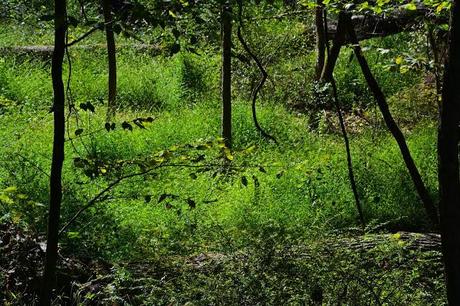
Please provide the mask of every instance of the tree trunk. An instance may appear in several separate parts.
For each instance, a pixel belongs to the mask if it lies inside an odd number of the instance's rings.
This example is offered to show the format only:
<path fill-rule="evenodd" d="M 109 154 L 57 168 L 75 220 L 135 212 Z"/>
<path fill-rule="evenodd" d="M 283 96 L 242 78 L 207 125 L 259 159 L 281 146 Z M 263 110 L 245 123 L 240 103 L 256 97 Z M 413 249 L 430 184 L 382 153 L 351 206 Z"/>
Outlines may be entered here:
<path fill-rule="evenodd" d="M 253 90 L 251 94 L 252 103 L 251 105 L 253 120 L 256 128 L 265 139 L 271 140 L 276 143 L 278 143 L 276 139 L 265 131 L 260 125 L 257 116 L 257 111 L 256 104 L 259 93 L 263 87 L 268 77 L 268 74 L 263 65 L 261 61 L 251 49 L 245 40 L 242 33 L 243 21 L 243 4 L 242 0 L 238 0 L 238 19 L 237 36 L 243 48 L 248 54 L 256 64 L 261 74 L 261 78 L 256 86 Z"/>
<path fill-rule="evenodd" d="M 354 174 L 353 164 L 349 140 L 347 131 L 340 104 L 338 97 L 338 92 L 336 84 L 334 77 L 331 78 L 331 83 L 333 94 L 333 98 L 337 113 L 346 151 L 347 161 L 348 174 L 353 195 L 355 200 L 355 204 L 357 209 L 359 218 L 363 231 L 364 231 L 366 225 L 361 203 L 359 197 L 356 181 Z"/>
<path fill-rule="evenodd" d="M 65 116 L 65 91 L 62 78 L 63 62 L 64 57 L 67 26 L 66 16 L 67 14 L 67 4 L 65 0 L 55 0 L 55 33 L 54 50 L 52 60 L 52 79 L 54 95 L 53 111 L 54 113 L 54 135 L 50 182 L 50 193 L 48 223 L 46 253 L 41 301 L 40 305 L 50 305 L 52 295 L 52 291 L 55 285 L 56 275 L 56 267 L 58 247 L 58 236 L 62 195 L 62 169 L 64 158 Z"/>
<path fill-rule="evenodd" d="M 326 51 L 325 49 L 327 37 L 325 36 L 327 35 L 325 27 L 324 18 L 324 7 L 322 4 L 322 0 L 317 0 L 317 6 L 315 12 L 316 37 L 316 41 L 317 57 L 315 71 L 315 80 L 319 82 L 325 63 L 325 59 Z"/>
<path fill-rule="evenodd" d="M 222 138 L 224 139 L 225 143 L 228 148 L 232 148 L 232 136 L 231 91 L 231 48 L 232 42 L 231 38 L 232 32 L 232 13 L 230 4 L 228 2 L 222 6 L 221 18 L 222 28 L 222 104 Z"/>
<path fill-rule="evenodd" d="M 440 213 L 443 255 L 444 260 L 447 285 L 447 293 L 449 305 L 460 305 L 460 200 L 459 153 L 458 145 L 460 114 L 460 88 L 457 83 L 460 78 L 460 1 L 456 0 L 452 10 L 451 29 L 449 43 L 448 59 L 446 63 L 442 95 L 442 102 L 438 138 L 439 180 L 440 202 Z"/>
<path fill-rule="evenodd" d="M 338 59 L 342 47 L 346 41 L 346 29 L 345 25 L 346 17 L 345 13 L 340 13 L 338 19 L 337 31 L 334 38 L 332 46 L 330 49 L 326 62 L 320 78 L 322 82 L 331 82 L 336 63 Z"/>
<path fill-rule="evenodd" d="M 355 178 L 354 173 L 352 157 L 351 153 L 350 144 L 347 131 L 340 104 L 337 87 L 334 76 L 332 71 L 329 77 L 332 88 L 333 99 L 338 117 L 346 151 L 348 172 L 351 187 L 354 197 L 356 206 L 363 231 L 365 228 L 365 220 L 358 192 Z M 323 37 L 326 37 L 327 35 L 326 29 L 328 29 L 328 24 L 326 12 L 324 11 L 322 15 L 323 21 L 322 23 Z M 325 45 L 323 47 L 329 59 L 331 51 L 328 40 L 326 39 L 321 42 Z"/>
<path fill-rule="evenodd" d="M 429 48 L 428 53 L 429 58 L 431 54 L 434 64 L 433 71 L 434 73 L 436 89 L 436 94 L 438 110 L 439 116 L 441 112 L 441 103 L 442 87 L 442 83 L 440 75 L 441 67 L 442 65 L 439 57 L 438 46 L 436 40 L 434 27 L 431 25 L 427 25 L 427 35 Z"/>
<path fill-rule="evenodd" d="M 102 5 L 105 24 L 106 37 L 108 57 L 108 69 L 109 73 L 108 80 L 108 102 L 107 117 L 106 121 L 109 122 L 112 120 L 116 112 L 116 103 L 117 81 L 116 49 L 114 33 L 113 28 L 113 22 L 111 4 L 111 0 L 102 0 Z"/>
<path fill-rule="evenodd" d="M 372 73 L 368 64 L 364 56 L 349 16 L 347 16 L 346 26 L 348 30 L 349 39 L 352 44 L 353 49 L 369 88 L 373 94 L 375 99 L 382 114 L 387 127 L 395 139 L 398 145 L 405 163 L 416 189 L 431 222 L 436 226 L 439 224 L 437 210 L 428 192 L 415 163 L 412 157 L 404 136 L 391 114 L 385 97 L 375 78 Z"/>

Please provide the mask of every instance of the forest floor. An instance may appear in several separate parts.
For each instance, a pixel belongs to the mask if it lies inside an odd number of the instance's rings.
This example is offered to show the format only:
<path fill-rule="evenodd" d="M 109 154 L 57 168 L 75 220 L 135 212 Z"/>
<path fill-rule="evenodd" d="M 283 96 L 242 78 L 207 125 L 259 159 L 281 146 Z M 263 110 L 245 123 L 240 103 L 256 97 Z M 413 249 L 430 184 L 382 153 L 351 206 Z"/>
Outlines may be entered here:
<path fill-rule="evenodd" d="M 232 254 L 204 253 L 192 256 L 177 256 L 164 258 L 160 261 L 147 261 L 125 262 L 115 265 L 96 259 L 70 257 L 60 254 L 55 304 L 81 305 L 122 304 L 138 305 L 146 303 L 146 297 L 181 304 L 199 301 L 199 304 L 215 303 L 222 297 L 206 296 L 201 290 L 226 290 L 226 304 L 250 305 L 254 301 L 261 301 L 259 296 L 253 293 L 263 284 L 250 284 L 242 286 L 247 277 L 255 277 L 246 273 L 269 273 L 273 281 L 286 281 L 285 277 L 306 278 L 297 284 L 302 285 L 309 277 L 305 264 L 317 269 L 323 267 L 322 272 L 340 277 L 341 283 L 332 285 L 320 281 L 313 286 L 313 291 L 300 288 L 290 288 L 292 292 L 283 292 L 288 288 L 282 288 L 280 293 L 272 292 L 277 298 L 265 302 L 282 301 L 283 295 L 290 298 L 292 303 L 304 300 L 316 303 L 331 299 L 323 294 L 341 293 L 343 301 L 352 301 L 357 286 L 377 304 L 402 305 L 400 287 L 388 292 L 387 286 L 411 286 L 403 282 L 418 282 L 422 290 L 437 290 L 442 281 L 442 271 L 440 238 L 438 234 L 426 234 L 399 232 L 392 234 L 355 235 L 351 234 L 328 237 L 311 245 L 286 246 L 280 249 L 274 248 L 263 254 L 247 249 Z M 4 222 L 0 227 L 0 249 L 2 256 L 0 263 L 0 274 L 2 282 L 0 299 L 13 300 L 13 294 L 34 305 L 39 292 L 44 254 L 45 240 L 34 233 Z M 406 280 L 389 276 L 398 272 L 410 275 Z M 192 284 L 200 279 L 201 288 L 195 288 Z M 359 261 L 359 265 L 350 270 L 349 265 Z M 375 271 L 384 270 L 374 275 L 362 269 Z M 338 259 L 342 260 L 341 266 L 335 266 Z"/>
<path fill-rule="evenodd" d="M 83 207 L 120 176 L 139 172 L 147 162 L 168 163 L 172 166 L 160 168 L 149 176 L 139 176 L 117 184 L 64 231 L 61 238 L 58 304 L 233 305 L 314 305 L 340 303 L 350 305 L 441 305 L 445 302 L 438 236 L 433 234 L 394 140 L 388 134 L 370 96 L 357 73 L 356 65 L 345 56 L 339 60 L 337 78 L 343 103 L 369 105 L 348 109 L 345 115 L 360 198 L 366 219 L 363 235 L 350 186 L 344 148 L 334 111 L 321 111 L 312 116 L 292 107 L 309 101 L 306 75 L 311 72 L 314 57 L 301 48 L 298 54 L 280 54 L 268 68 L 273 79 L 262 92 L 258 109 L 259 121 L 266 130 L 277 138 L 278 144 L 265 141 L 254 127 L 248 96 L 254 70 L 235 64 L 234 115 L 234 150 L 223 155 L 232 161 L 233 168 L 222 166 L 222 151 L 219 145 L 220 112 L 219 91 L 219 55 L 208 52 L 199 55 L 183 52 L 169 57 L 127 47 L 118 51 L 118 109 L 114 131 L 105 127 L 106 70 L 104 50 L 71 50 L 65 69 L 69 107 L 64 170 L 64 195 L 61 224 L 65 224 Z M 0 270 L 1 297 L 11 304 L 31 301 L 38 288 L 43 252 L 52 136 L 51 89 L 49 58 L 8 52 L 0 56 Z M 419 72 L 397 73 L 386 71 L 385 62 L 394 62 L 392 55 L 370 48 L 369 56 L 395 115 L 405 134 L 411 151 L 432 197 L 437 198 L 436 106 L 431 83 Z M 0 28 L 0 48 L 50 44 L 51 37 L 45 27 L 40 36 L 26 27 L 6 25 Z M 398 54 L 404 51 L 407 36 L 387 39 Z M 97 34 L 92 43 L 101 43 L 102 36 Z"/>

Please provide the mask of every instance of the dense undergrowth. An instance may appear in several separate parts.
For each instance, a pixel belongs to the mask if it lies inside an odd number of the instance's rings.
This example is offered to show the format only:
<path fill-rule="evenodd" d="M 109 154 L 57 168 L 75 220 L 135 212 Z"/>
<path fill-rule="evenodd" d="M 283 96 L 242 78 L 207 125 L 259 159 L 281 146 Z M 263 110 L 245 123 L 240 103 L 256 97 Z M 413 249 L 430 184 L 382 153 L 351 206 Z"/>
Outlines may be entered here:
<path fill-rule="evenodd" d="M 275 26 L 260 22 L 248 39 L 255 45 L 265 45 L 259 50 L 272 78 L 263 91 L 258 109 L 261 125 L 280 142 L 271 144 L 262 138 L 253 125 L 248 94 L 257 77 L 257 70 L 235 59 L 234 118 L 234 152 L 227 156 L 234 168 L 226 166 L 216 152 L 220 148 L 198 148 L 208 142 L 218 142 L 219 126 L 219 56 L 205 49 L 199 55 L 182 52 L 174 56 L 151 56 L 133 48 L 121 48 L 118 54 L 119 75 L 118 106 L 114 132 L 105 129 L 106 70 L 103 49 L 70 51 L 71 68 L 67 63 L 65 74 L 70 76 L 69 102 L 79 111 L 69 116 L 64 173 L 64 198 L 62 216 L 64 224 L 84 205 L 114 180 L 115 174 L 142 171 L 127 162 L 158 158 L 188 144 L 189 148 L 169 167 L 161 167 L 148 177 L 140 176 L 124 180 L 104 195 L 104 199 L 87 210 L 69 228 L 62 241 L 63 252 L 117 262 L 152 260 L 203 253 L 231 254 L 249 248 L 254 255 L 243 261 L 236 260 L 222 263 L 216 275 L 186 273 L 170 284 L 158 284 L 149 296 L 152 303 L 200 301 L 204 304 L 219 304 L 218 296 L 232 304 L 279 304 L 286 301 L 295 304 L 309 303 L 316 290 L 313 284 L 319 281 L 326 295 L 346 291 L 345 287 L 335 288 L 334 277 L 341 277 L 361 259 L 349 252 L 327 261 L 345 265 L 339 269 L 326 267 L 318 258 L 302 263 L 271 259 L 269 266 L 264 256 L 287 245 L 307 244 L 330 233 L 347 233 L 359 230 L 359 222 L 347 174 L 345 151 L 334 112 L 324 110 L 313 116 L 306 111 L 312 102 L 314 56 L 311 39 L 303 37 L 306 31 L 300 22 L 284 21 Z M 32 56 L 0 56 L 0 218 L 43 233 L 45 228 L 52 132 L 52 116 L 49 112 L 52 94 L 48 63 Z M 431 230 L 394 140 L 386 131 L 352 56 L 345 49 L 336 73 L 350 134 L 352 153 L 359 193 L 367 223 L 366 231 L 427 231 Z M 367 54 L 395 114 L 407 137 L 410 149 L 433 198 L 437 197 L 435 98 L 432 84 L 424 80 L 425 72 L 407 67 L 393 59 L 408 48 L 407 39 L 418 39 L 402 33 L 378 43 L 368 42 Z M 382 279 L 372 278 L 393 301 L 408 301 L 410 287 L 392 289 L 404 273 L 402 269 L 386 273 Z M 49 36 L 31 40 L 30 32 L 7 25 L 0 32 L 0 45 L 49 43 Z M 442 299 L 426 287 L 421 287 L 413 305 L 421 305 Z M 354 283 L 352 297 L 368 297 L 369 292 Z M 82 160 L 95 162 L 93 172 L 79 165 Z M 288 272 L 298 268 L 301 276 L 292 283 Z M 142 128 L 132 122 L 134 118 L 153 118 L 142 124 Z M 127 168 L 112 170 L 112 166 L 122 160 Z M 362 279 L 367 266 L 355 268 Z M 412 280 L 416 283 L 425 276 L 417 274 Z M 260 40 L 271 38 L 274 43 L 269 45 Z M 84 106 L 89 102 L 94 108 L 94 112 Z M 416 273 L 420 267 L 414 266 L 408 270 Z M 20 33 L 23 40 L 19 40 L 12 33 Z M 97 42 L 102 38 L 96 35 L 91 42 Z M 304 286 L 309 293 L 296 291 Z M 341 299 L 328 295 L 327 300 Z M 315 256 L 326 256 L 319 251 Z"/>

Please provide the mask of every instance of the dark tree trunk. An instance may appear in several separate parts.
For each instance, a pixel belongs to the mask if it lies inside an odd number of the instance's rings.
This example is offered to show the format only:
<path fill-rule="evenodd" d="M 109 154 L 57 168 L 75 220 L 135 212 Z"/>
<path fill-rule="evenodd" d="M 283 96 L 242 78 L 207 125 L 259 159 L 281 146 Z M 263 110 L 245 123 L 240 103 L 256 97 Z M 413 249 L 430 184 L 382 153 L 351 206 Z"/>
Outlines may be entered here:
<path fill-rule="evenodd" d="M 346 18 L 346 13 L 340 13 L 338 19 L 337 31 L 334 38 L 332 46 L 328 52 L 328 56 L 321 75 L 321 81 L 326 82 L 331 82 L 336 63 L 338 59 L 342 47 L 346 41 L 346 28 L 345 24 Z"/>
<path fill-rule="evenodd" d="M 359 217 L 363 229 L 364 231 L 365 225 L 365 220 L 358 192 L 354 173 L 352 157 L 351 153 L 350 144 L 343 115 L 338 96 L 338 92 L 337 87 L 334 76 L 332 70 L 330 77 L 330 83 L 332 87 L 333 100 L 336 110 L 338 117 L 344 143 L 346 151 L 347 159 L 348 174 L 352 191 L 354 196 L 355 202 Z M 322 23 L 323 37 L 326 37 L 327 35 L 326 29 L 328 29 L 328 24 L 326 12 L 324 10 L 322 17 L 323 18 Z M 329 59 L 331 51 L 328 40 L 325 39 L 321 42 L 325 45 L 323 47 L 327 54 Z"/>
<path fill-rule="evenodd" d="M 401 152 L 404 161 L 414 184 L 419 196 L 430 219 L 433 225 L 437 226 L 439 224 L 437 210 L 428 192 L 409 150 L 404 136 L 391 114 L 385 97 L 375 78 L 372 73 L 368 64 L 364 56 L 349 16 L 347 16 L 346 27 L 347 25 L 349 38 L 360 66 L 369 88 L 373 94 L 375 99 L 382 114 L 387 127 L 393 136 L 397 143 Z"/>
<path fill-rule="evenodd" d="M 116 49 L 114 32 L 113 29 L 113 20 L 112 15 L 111 0 L 102 0 L 102 5 L 105 24 L 106 38 L 107 45 L 108 63 L 108 69 L 109 73 L 108 80 L 108 101 L 107 118 L 107 122 L 110 122 L 113 118 L 116 112 L 116 103 L 117 81 Z"/>
<path fill-rule="evenodd" d="M 245 40 L 242 33 L 243 21 L 243 4 L 242 0 L 238 0 L 238 19 L 237 36 L 243 48 L 249 55 L 256 64 L 261 74 L 261 78 L 256 86 L 253 90 L 251 95 L 252 97 L 252 102 L 251 106 L 252 110 L 253 121 L 257 130 L 259 131 L 261 135 L 267 139 L 277 143 L 276 139 L 265 131 L 260 125 L 257 116 L 257 111 L 256 104 L 259 93 L 263 87 L 268 77 L 268 74 L 263 65 L 261 61 L 251 49 Z"/>
<path fill-rule="evenodd" d="M 344 143 L 346 151 L 347 159 L 348 177 L 349 175 L 350 184 L 355 200 L 355 204 L 357 209 L 360 222 L 363 230 L 364 230 L 366 225 L 361 203 L 359 197 L 356 181 L 354 173 L 352 157 L 351 153 L 350 144 L 347 131 L 340 104 L 338 97 L 338 92 L 336 84 L 334 77 L 332 77 L 331 82 L 333 94 L 333 98 L 337 113 Z"/>
<path fill-rule="evenodd" d="M 41 301 L 40 305 L 50 305 L 52 295 L 52 291 L 55 286 L 56 274 L 56 267 L 58 247 L 58 236 L 62 195 L 62 169 L 64 158 L 65 117 L 65 91 L 62 76 L 62 70 L 65 47 L 67 24 L 66 17 L 67 13 L 66 0 L 55 0 L 55 35 L 54 50 L 52 60 L 52 79 L 54 95 L 53 111 L 54 113 L 54 135 L 50 182 L 50 194 L 46 253 Z"/>
<path fill-rule="evenodd" d="M 427 31 L 427 36 L 429 44 L 428 56 L 429 58 L 431 54 L 434 64 L 434 69 L 433 69 L 435 80 L 437 99 L 438 111 L 440 115 L 441 109 L 441 101 L 440 96 L 441 98 L 442 84 L 440 75 L 441 67 L 441 62 L 439 57 L 438 46 L 436 40 L 434 27 L 428 24 Z"/>
<path fill-rule="evenodd" d="M 442 241 L 443 255 L 444 260 L 447 285 L 447 293 L 449 305 L 460 305 L 460 198 L 459 157 L 458 141 L 459 137 L 460 107 L 460 88 L 458 83 L 460 79 L 460 1 L 457 0 L 453 6 L 450 32 L 448 58 L 445 69 L 444 82 L 442 94 L 442 101 L 438 139 L 439 177 L 440 205 L 440 213 Z"/>
<path fill-rule="evenodd" d="M 326 38 L 327 33 L 325 28 L 324 17 L 324 7 L 322 4 L 322 0 L 317 0 L 317 6 L 315 12 L 316 39 L 317 58 L 316 62 L 315 73 L 315 80 L 319 82 L 325 63 L 325 59 L 326 51 L 325 49 L 327 37 Z"/>
<path fill-rule="evenodd" d="M 228 148 L 232 148 L 232 121 L 231 90 L 231 55 L 232 37 L 231 39 L 232 31 L 232 13 L 230 4 L 228 2 L 222 6 L 221 18 L 222 28 L 222 77 L 222 138 L 224 139 L 225 143 Z"/>

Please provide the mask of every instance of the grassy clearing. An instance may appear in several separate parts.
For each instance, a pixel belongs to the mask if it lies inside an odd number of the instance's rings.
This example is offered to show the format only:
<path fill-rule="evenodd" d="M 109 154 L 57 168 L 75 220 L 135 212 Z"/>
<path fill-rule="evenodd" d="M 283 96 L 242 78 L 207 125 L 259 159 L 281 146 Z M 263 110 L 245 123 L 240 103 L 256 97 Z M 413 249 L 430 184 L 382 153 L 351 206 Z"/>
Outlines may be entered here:
<path fill-rule="evenodd" d="M 307 121 L 278 106 L 264 106 L 260 112 L 261 121 L 281 141 L 279 146 L 268 144 L 260 139 L 252 124 L 250 111 L 246 102 L 235 104 L 235 129 L 236 143 L 235 164 L 250 164 L 244 171 L 233 176 L 214 179 L 206 174 L 195 180 L 190 178 L 190 170 L 161 170 L 157 179 L 145 182 L 141 179 L 134 179 L 116 188 L 112 199 L 106 203 L 99 204 L 93 212 L 86 215 L 72 231 L 78 232 L 82 239 L 91 243 L 105 255 L 116 256 L 133 256 L 132 246 L 136 245 L 140 256 L 174 252 L 186 253 L 220 249 L 228 243 L 223 237 L 231 241 L 235 249 L 244 246 L 252 236 L 259 235 L 263 228 L 274 224 L 293 235 L 309 235 L 311 231 L 323 231 L 357 226 L 357 217 L 348 181 L 343 145 L 339 136 L 307 133 Z M 75 140 L 76 153 L 72 145 L 68 143 L 65 181 L 70 194 L 65 198 L 64 215 L 68 217 L 104 185 L 104 179 L 97 179 L 90 182 L 82 177 L 81 171 L 73 166 L 73 157 L 93 154 L 109 160 L 142 158 L 178 144 L 191 143 L 218 136 L 219 116 L 216 109 L 203 105 L 172 112 L 163 111 L 155 115 L 157 119 L 145 130 L 90 133 L 103 128 L 104 111 L 81 115 L 81 126 L 92 135 Z M 352 147 L 359 188 L 367 219 L 376 225 L 387 221 L 389 228 L 414 230 L 424 226 L 425 218 L 394 142 L 388 135 L 364 134 L 352 137 Z M 2 130 L 3 187 L 15 185 L 34 202 L 46 203 L 47 177 L 37 169 L 45 171 L 49 166 L 51 138 L 51 115 L 47 113 L 43 119 L 30 122 L 23 115 L 4 121 L 7 128 Z M 413 130 L 409 137 L 411 148 L 430 189 L 434 192 L 436 184 L 436 157 L 434 153 L 435 125 Z M 180 196 L 170 204 L 185 211 L 179 216 L 177 210 L 155 202 L 163 192 Z M 190 197 L 198 203 L 196 210 L 188 211 L 186 201 Z M 130 112 L 119 115 L 119 122 L 140 116 Z M 102 231 L 109 236 L 104 239 L 92 239 Z M 237 152 L 252 146 L 256 146 L 252 153 Z M 245 188 L 241 181 L 242 176 L 249 178 L 249 185 Z M 255 187 L 252 175 L 257 176 L 260 186 Z M 110 219 L 113 229 L 107 229 L 106 219 Z M 145 195 L 151 196 L 153 200 L 146 204 Z M 126 233 L 127 237 L 115 239 L 120 233 Z M 259 166 L 263 167 L 267 173 L 260 172 Z"/>
<path fill-rule="evenodd" d="M 344 265 L 365 278 L 365 266 L 356 265 L 361 259 L 352 254 L 340 254 L 326 261 L 297 262 L 286 268 L 277 258 L 266 261 L 265 254 L 289 245 L 307 244 L 333 233 L 352 232 L 358 228 L 358 218 L 348 180 L 344 147 L 333 115 L 325 112 L 319 116 L 319 128 L 312 132 L 310 118 L 284 107 L 309 100 L 307 71 L 313 67 L 314 53 L 303 55 L 296 54 L 293 60 L 279 57 L 268 69 L 273 72 L 275 87 L 271 82 L 263 92 L 258 111 L 261 125 L 279 140 L 279 145 L 268 143 L 260 137 L 253 124 L 247 94 L 250 80 L 242 78 L 252 69 L 238 67 L 234 73 L 240 77 L 234 90 L 234 163 L 242 168 L 231 174 L 215 171 L 198 174 L 193 169 L 180 167 L 160 169 L 147 179 L 138 176 L 115 187 L 107 198 L 87 211 L 72 225 L 62 241 L 62 247 L 73 254 L 107 259 L 116 262 L 148 259 L 161 261 L 165 258 L 211 252 L 232 254 L 240 250 L 250 250 L 251 257 L 246 261 L 225 263 L 213 278 L 190 271 L 150 295 L 151 303 L 172 301 L 180 303 L 200 298 L 211 303 L 221 296 L 236 304 L 248 295 L 247 305 L 256 300 L 275 304 L 286 299 L 286 294 L 275 288 L 282 281 L 289 290 L 292 303 L 306 301 L 304 295 L 312 296 L 315 287 L 307 284 L 320 282 L 330 295 L 344 289 L 334 287 L 336 267 L 329 269 L 327 263 L 348 262 Z M 198 144 L 218 137 L 220 128 L 219 81 L 219 56 L 205 53 L 200 56 L 184 53 L 171 57 L 153 57 L 127 48 L 120 50 L 118 57 L 119 77 L 117 127 L 115 131 L 105 132 L 106 70 L 103 51 L 71 50 L 72 67 L 66 66 L 66 75 L 71 72 L 71 102 L 78 108 L 81 103 L 91 102 L 95 107 L 95 113 L 80 111 L 69 120 L 67 145 L 64 178 L 65 194 L 62 215 L 64 223 L 112 180 L 110 175 L 90 179 L 74 164 L 74 158 L 92 158 L 105 162 L 144 159 L 177 145 Z M 7 196 L 13 201 L 1 202 L 0 218 L 27 225 L 40 232 L 44 232 L 52 136 L 52 116 L 49 112 L 52 93 L 48 64 L 32 57 L 0 57 L 0 182 L 1 196 Z M 430 228 L 395 143 L 382 126 L 377 112 L 369 105 L 372 101 L 352 60 L 343 55 L 339 63 L 337 77 L 344 105 L 363 106 L 370 123 L 362 123 L 350 136 L 358 189 L 370 232 L 402 230 L 422 231 Z M 369 55 L 396 115 L 404 127 L 413 156 L 433 197 L 437 197 L 436 148 L 436 126 L 430 114 L 432 96 L 414 72 L 391 74 L 383 71 L 394 55 L 379 55 L 380 51 L 370 48 Z M 381 274 L 386 284 L 379 283 L 384 290 L 390 290 L 393 283 L 423 283 L 423 262 L 406 269 L 415 275 L 405 277 L 400 270 Z M 155 120 L 144 129 L 122 130 L 122 122 L 151 115 Z M 420 287 L 416 299 L 422 305 L 440 298 L 431 294 L 435 289 Z M 47 43 L 47 38 L 39 39 L 24 35 L 20 44 Z M 407 301 L 412 287 L 406 286 L 393 298 Z M 8 45 L 14 42 L 8 29 L 0 33 L 2 44 Z M 205 152 L 205 161 L 214 164 L 216 160 L 214 152 Z M 400 250 L 390 247 L 388 253 L 400 259 Z M 359 286 L 355 283 L 356 296 L 367 296 Z M 292 282 L 292 269 L 300 269 L 299 276 Z M 203 286 L 218 293 L 209 295 L 199 288 Z M 405 37 L 392 42 L 403 48 Z M 175 195 L 160 203 L 162 194 Z M 191 292 L 185 293 L 177 290 L 188 286 Z M 122 276 L 120 282 L 129 281 L 129 275 Z M 76 129 L 83 129 L 81 136 L 75 136 Z M 190 199 L 197 206 L 190 210 Z M 304 285 L 308 292 L 298 291 Z M 301 43 L 296 50 L 303 50 Z"/>

